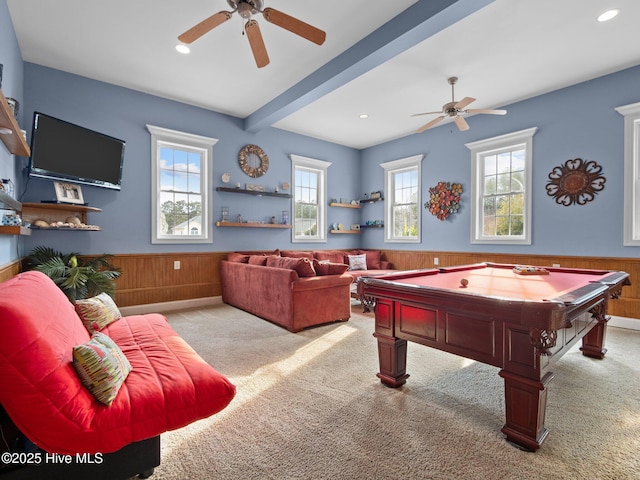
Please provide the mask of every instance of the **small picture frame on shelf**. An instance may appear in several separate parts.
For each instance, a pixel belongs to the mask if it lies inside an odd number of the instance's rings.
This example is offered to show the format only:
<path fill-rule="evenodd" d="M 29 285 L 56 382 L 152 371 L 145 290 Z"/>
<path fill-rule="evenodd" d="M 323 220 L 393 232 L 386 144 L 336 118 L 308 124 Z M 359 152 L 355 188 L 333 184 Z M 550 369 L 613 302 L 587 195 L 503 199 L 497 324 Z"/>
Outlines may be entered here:
<path fill-rule="evenodd" d="M 54 185 L 56 194 L 56 200 L 61 203 L 81 204 L 84 205 L 84 201 L 82 191 L 80 186 L 75 184 L 63 182 L 53 181 Z"/>

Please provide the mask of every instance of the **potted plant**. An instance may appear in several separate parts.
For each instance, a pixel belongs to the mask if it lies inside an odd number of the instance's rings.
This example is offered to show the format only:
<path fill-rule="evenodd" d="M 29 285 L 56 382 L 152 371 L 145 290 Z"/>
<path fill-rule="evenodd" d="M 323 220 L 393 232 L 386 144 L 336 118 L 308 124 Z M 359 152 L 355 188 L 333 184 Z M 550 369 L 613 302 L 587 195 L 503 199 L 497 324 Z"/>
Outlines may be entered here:
<path fill-rule="evenodd" d="M 77 300 L 95 296 L 103 292 L 113 296 L 116 288 L 115 279 L 120 276 L 120 270 L 109 263 L 111 255 L 105 254 L 94 258 L 80 259 L 77 253 L 64 254 L 49 247 L 39 246 L 33 249 L 27 258 L 28 269 L 42 272 L 53 280 L 69 299 L 73 303 Z"/>

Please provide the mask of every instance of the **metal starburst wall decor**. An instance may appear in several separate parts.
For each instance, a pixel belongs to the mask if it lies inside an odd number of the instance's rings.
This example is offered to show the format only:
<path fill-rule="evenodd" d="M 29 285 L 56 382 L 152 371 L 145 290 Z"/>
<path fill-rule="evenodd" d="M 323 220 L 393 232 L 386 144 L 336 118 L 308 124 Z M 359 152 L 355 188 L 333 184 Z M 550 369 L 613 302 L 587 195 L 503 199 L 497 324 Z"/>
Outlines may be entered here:
<path fill-rule="evenodd" d="M 560 205 L 569 206 L 573 204 L 584 205 L 594 199 L 596 194 L 604 189 L 606 179 L 602 174 L 602 167 L 592 160 L 587 161 L 578 158 L 570 160 L 567 160 L 563 165 L 555 167 L 548 175 L 549 181 L 546 186 L 547 193 Z"/>
<path fill-rule="evenodd" d="M 462 186 L 460 183 L 438 182 L 437 186 L 429 188 L 430 200 L 425 203 L 424 207 L 429 209 L 432 214 L 442 221 L 448 218 L 450 214 L 456 213 L 459 209 L 462 190 Z"/>

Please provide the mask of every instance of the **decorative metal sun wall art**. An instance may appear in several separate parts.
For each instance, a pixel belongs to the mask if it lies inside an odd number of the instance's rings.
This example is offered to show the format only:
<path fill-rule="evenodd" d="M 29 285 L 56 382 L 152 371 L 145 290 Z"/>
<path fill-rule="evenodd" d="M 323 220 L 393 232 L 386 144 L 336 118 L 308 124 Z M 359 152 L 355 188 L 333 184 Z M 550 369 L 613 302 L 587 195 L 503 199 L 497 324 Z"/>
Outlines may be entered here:
<path fill-rule="evenodd" d="M 569 206 L 573 204 L 584 205 L 594 199 L 596 194 L 604 189 L 606 179 L 602 174 L 602 167 L 592 160 L 586 162 L 580 158 L 568 160 L 562 165 L 555 167 L 548 175 L 549 181 L 546 186 L 547 193 L 560 205 Z"/>
<path fill-rule="evenodd" d="M 462 186 L 460 183 L 438 182 L 437 186 L 429 188 L 430 199 L 424 205 L 432 214 L 442 221 L 448 218 L 450 214 L 456 213 L 459 209 L 462 190 Z"/>

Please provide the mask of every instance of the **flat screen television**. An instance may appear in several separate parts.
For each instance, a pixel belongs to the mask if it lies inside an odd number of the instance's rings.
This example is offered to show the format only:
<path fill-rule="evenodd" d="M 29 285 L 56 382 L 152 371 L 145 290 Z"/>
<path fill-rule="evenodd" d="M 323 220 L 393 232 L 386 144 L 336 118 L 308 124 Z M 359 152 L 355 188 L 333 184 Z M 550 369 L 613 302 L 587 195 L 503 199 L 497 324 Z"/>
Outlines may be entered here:
<path fill-rule="evenodd" d="M 39 112 L 34 112 L 29 170 L 29 176 L 89 185 L 119 190 L 121 186 L 125 141 L 64 121 Z"/>

